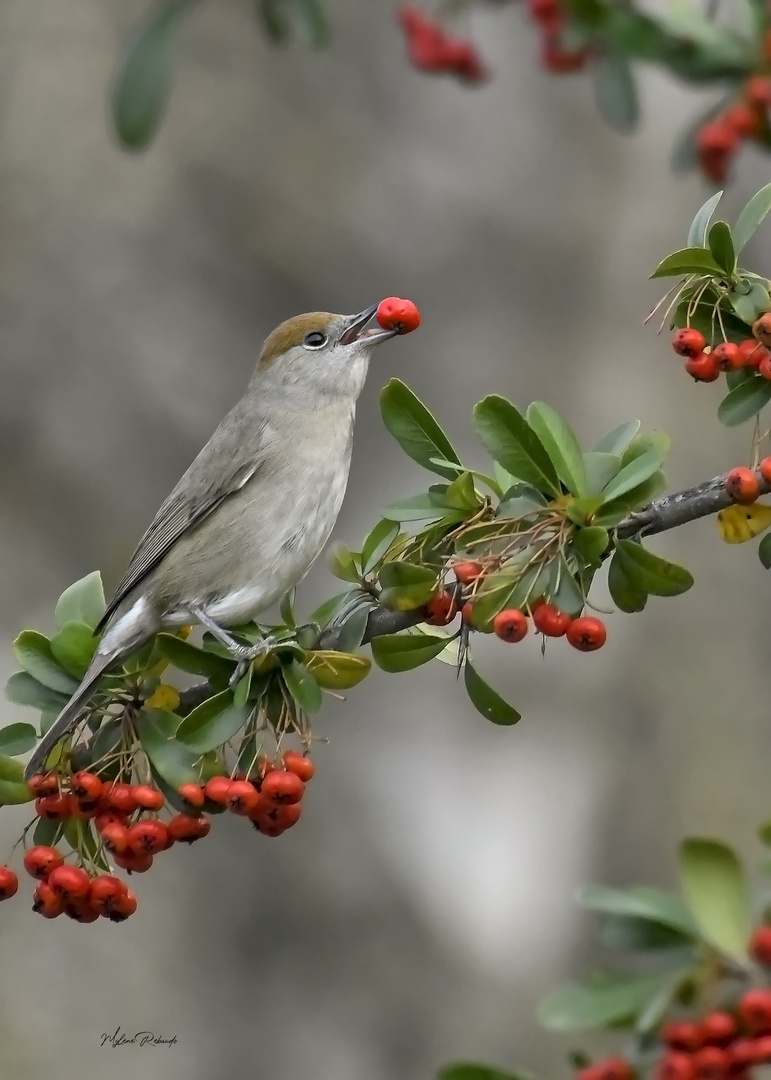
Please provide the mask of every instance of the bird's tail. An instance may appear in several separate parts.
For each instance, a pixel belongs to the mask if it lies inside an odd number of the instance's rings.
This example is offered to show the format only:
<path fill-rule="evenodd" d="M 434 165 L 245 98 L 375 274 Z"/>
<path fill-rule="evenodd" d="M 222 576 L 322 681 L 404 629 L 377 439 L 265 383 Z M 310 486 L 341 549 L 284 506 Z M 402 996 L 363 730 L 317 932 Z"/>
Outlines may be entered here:
<path fill-rule="evenodd" d="M 29 780 L 32 776 L 44 770 L 45 763 L 50 753 L 59 741 L 74 727 L 81 712 L 95 693 L 102 675 L 121 660 L 121 655 L 112 652 L 106 654 L 97 652 L 82 681 L 57 718 L 38 744 L 25 768 L 25 779 Z"/>

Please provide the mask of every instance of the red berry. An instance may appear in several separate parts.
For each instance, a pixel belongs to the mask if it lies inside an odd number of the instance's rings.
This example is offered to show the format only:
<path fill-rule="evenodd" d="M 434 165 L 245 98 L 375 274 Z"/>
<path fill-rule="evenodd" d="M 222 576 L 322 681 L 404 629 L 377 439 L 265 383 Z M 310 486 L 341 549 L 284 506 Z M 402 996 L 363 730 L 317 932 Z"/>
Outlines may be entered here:
<path fill-rule="evenodd" d="M 298 802 L 302 799 L 304 792 L 304 786 L 302 780 L 293 773 L 277 770 L 265 777 L 261 787 L 261 794 L 264 799 L 277 804 L 293 804 Z"/>
<path fill-rule="evenodd" d="M 217 776 L 208 780 L 204 788 L 204 793 L 206 798 L 215 803 L 223 806 L 227 806 L 228 795 L 230 787 L 233 781 L 229 777 L 223 776 Z"/>
<path fill-rule="evenodd" d="M 567 49 L 562 46 L 559 33 L 548 32 L 544 35 L 541 46 L 540 61 L 544 69 L 556 74 L 563 74 L 577 72 L 584 68 L 589 58 L 589 52 L 585 49 Z"/>
<path fill-rule="evenodd" d="M 51 888 L 67 902 L 83 900 L 89 895 L 91 880 L 86 871 L 80 867 L 62 865 L 52 870 L 47 880 Z"/>
<path fill-rule="evenodd" d="M 70 817 L 72 813 L 72 798 L 68 795 L 56 794 L 41 797 L 35 800 L 35 811 L 38 816 L 45 819 L 60 821 Z"/>
<path fill-rule="evenodd" d="M 694 328 L 688 327 L 676 330 L 672 340 L 672 348 L 679 355 L 686 357 L 693 357 L 703 352 L 706 346 L 706 340 L 703 334 Z"/>
<path fill-rule="evenodd" d="M 473 608 L 473 604 L 471 601 L 467 601 L 463 606 L 461 610 L 461 616 L 463 623 L 470 627 L 474 627 L 473 617 L 474 613 Z"/>
<path fill-rule="evenodd" d="M 749 338 L 741 342 L 738 347 L 742 362 L 742 366 L 757 369 L 761 361 L 765 356 L 769 355 L 768 350 L 753 338 Z"/>
<path fill-rule="evenodd" d="M 533 611 L 533 620 L 536 630 L 550 637 L 559 637 L 564 636 L 572 620 L 570 616 L 558 610 L 553 604 L 541 603 Z"/>
<path fill-rule="evenodd" d="M 104 800 L 108 806 L 123 814 L 131 814 L 137 807 L 133 789 L 129 784 L 116 782 L 105 784 L 104 791 Z"/>
<path fill-rule="evenodd" d="M 123 853 L 114 855 L 114 859 L 117 865 L 131 873 L 145 873 L 153 866 L 154 858 L 152 854 L 145 852 L 137 852 L 127 849 Z"/>
<path fill-rule="evenodd" d="M 737 370 L 743 366 L 743 362 L 739 347 L 738 345 L 732 342 L 723 342 L 712 350 L 711 355 L 717 363 L 720 370 L 724 372 Z"/>
<path fill-rule="evenodd" d="M 724 1012 L 714 1012 L 705 1016 L 700 1025 L 700 1033 L 704 1044 L 724 1046 L 731 1042 L 738 1034 L 738 1024 L 733 1016 Z"/>
<path fill-rule="evenodd" d="M 759 496 L 760 490 L 758 479 L 753 471 L 744 467 L 736 467 L 727 474 L 724 483 L 725 489 L 735 502 L 744 505 L 753 504 Z"/>
<path fill-rule="evenodd" d="M 124 921 L 136 912 L 138 905 L 137 898 L 131 890 L 126 888 L 123 894 L 114 901 L 109 911 L 104 914 L 113 922 L 120 922 Z"/>
<path fill-rule="evenodd" d="M 771 967 L 771 926 L 760 926 L 752 933 L 749 944 L 749 954 L 756 962 L 764 966 Z M 771 459 L 767 459 L 771 465 Z"/>
<path fill-rule="evenodd" d="M 633 1080 L 633 1071 L 631 1066 L 628 1061 L 620 1057 L 612 1057 L 596 1063 L 593 1067 L 596 1071 L 596 1080 Z"/>
<path fill-rule="evenodd" d="M 167 826 L 158 820 L 142 820 L 129 827 L 126 838 L 129 851 L 135 854 L 146 854 L 155 855 L 164 849 L 168 836 Z"/>
<path fill-rule="evenodd" d="M 203 806 L 205 800 L 204 791 L 199 784 L 189 782 L 179 786 L 178 793 L 184 801 L 195 808 L 199 808 Z"/>
<path fill-rule="evenodd" d="M 761 110 L 767 108 L 771 103 L 771 81 L 763 76 L 754 76 L 745 82 L 743 90 L 746 101 L 751 105 Z"/>
<path fill-rule="evenodd" d="M 758 365 L 758 373 L 764 378 L 771 381 L 771 354 L 762 356 Z"/>
<path fill-rule="evenodd" d="M 707 1046 L 695 1052 L 692 1059 L 694 1070 L 694 1080 L 727 1080 L 729 1068 L 731 1063 L 729 1053 L 724 1049 L 717 1046 Z"/>
<path fill-rule="evenodd" d="M 452 570 L 457 580 L 463 584 L 471 584 L 478 579 L 483 572 L 483 567 L 481 563 L 470 561 L 459 561 L 452 564 Z"/>
<path fill-rule="evenodd" d="M 163 808 L 165 800 L 161 791 L 149 785 L 136 785 L 131 787 L 131 794 L 137 807 L 155 812 L 159 811 Z"/>
<path fill-rule="evenodd" d="M 24 855 L 23 864 L 28 874 L 39 880 L 46 880 L 52 870 L 59 866 L 63 865 L 63 856 L 53 847 L 38 845 L 28 850 Z"/>
<path fill-rule="evenodd" d="M 592 1064 L 580 1070 L 576 1075 L 576 1080 L 601 1080 L 601 1076 L 598 1065 Z"/>
<path fill-rule="evenodd" d="M 554 33 L 560 29 L 564 23 L 565 17 L 561 9 L 560 0 L 527 0 L 528 14 L 546 32 Z"/>
<path fill-rule="evenodd" d="M 759 1062 L 758 1052 L 758 1043 L 764 1040 L 748 1038 L 741 1038 L 734 1041 L 729 1048 L 729 1052 L 731 1063 L 731 1077 L 735 1076 L 736 1072 Z"/>
<path fill-rule="evenodd" d="M 0 868 L 0 901 L 11 898 L 18 891 L 18 879 L 16 874 L 8 867 L 3 864 Z"/>
<path fill-rule="evenodd" d="M 654 1074 L 654 1080 L 695 1080 L 696 1075 L 692 1056 L 678 1051 L 673 1051 L 666 1054 L 661 1060 Z"/>
<path fill-rule="evenodd" d="M 745 992 L 740 999 L 738 1005 L 738 1016 L 744 1027 L 751 1033 L 757 1035 L 771 1033 L 771 989 L 757 988 Z"/>
<path fill-rule="evenodd" d="M 702 126 L 697 134 L 696 141 L 697 150 L 700 154 L 709 156 L 713 155 L 724 156 L 731 156 L 738 148 L 739 138 L 737 132 L 722 119 L 719 118 Z"/>
<path fill-rule="evenodd" d="M 307 783 L 313 776 L 315 772 L 315 768 L 311 760 L 307 757 L 294 750 L 287 750 L 283 756 L 283 761 L 285 769 L 289 772 L 298 776 L 303 783 Z"/>
<path fill-rule="evenodd" d="M 231 782 L 228 793 L 227 804 L 229 810 L 237 815 L 246 816 L 259 804 L 260 795 L 252 783 L 245 780 L 236 780 Z"/>
<path fill-rule="evenodd" d="M 498 613 L 495 617 L 493 623 L 493 631 L 500 639 L 510 643 L 516 643 L 520 641 L 526 636 L 528 628 L 527 618 L 522 611 L 515 609 L 510 609 Z"/>
<path fill-rule="evenodd" d="M 581 651 L 594 651 L 600 648 L 605 644 L 607 635 L 606 628 L 600 619 L 590 616 L 581 616 L 571 622 L 567 630 L 567 640 L 575 648 Z"/>
<path fill-rule="evenodd" d="M 771 1063 L 771 1036 L 765 1035 L 754 1040 L 755 1063 L 762 1064 Z"/>
<path fill-rule="evenodd" d="M 109 821 L 100 832 L 105 848 L 110 852 L 116 856 L 121 855 L 126 851 L 128 844 L 128 828 L 123 824 L 117 821 Z"/>
<path fill-rule="evenodd" d="M 59 789 L 57 776 L 51 772 L 47 774 L 36 774 L 30 780 L 28 785 L 33 795 L 39 797 L 56 794 Z"/>
<path fill-rule="evenodd" d="M 764 480 L 771 483 L 771 457 L 767 457 L 762 459 L 759 466 L 759 470 Z"/>
<path fill-rule="evenodd" d="M 32 910 L 48 919 L 57 918 L 64 910 L 64 901 L 61 895 L 57 894 L 46 881 L 42 881 L 36 886 L 33 896 Z"/>
<path fill-rule="evenodd" d="M 114 875 L 102 874 L 92 880 L 89 896 L 89 904 L 102 915 L 107 916 L 119 898 L 123 897 L 127 890 L 126 884 Z"/>
<path fill-rule="evenodd" d="M 71 901 L 65 903 L 64 912 L 70 919 L 82 923 L 90 923 L 96 921 L 99 917 L 99 912 L 86 901 Z"/>
<path fill-rule="evenodd" d="M 94 802 L 100 798 L 103 792 L 104 785 L 98 776 L 85 770 L 76 772 L 72 777 L 71 782 L 71 789 L 73 794 L 80 800 L 84 802 Z"/>
<path fill-rule="evenodd" d="M 736 133 L 739 138 L 748 138 L 758 135 L 762 128 L 762 120 L 757 108 L 745 103 L 739 102 L 728 107 L 722 115 L 723 122 Z"/>
<path fill-rule="evenodd" d="M 453 621 L 457 613 L 457 607 L 454 598 L 445 591 L 439 593 L 428 602 L 425 607 L 425 620 L 428 624 L 438 626 L 443 626 Z"/>
<path fill-rule="evenodd" d="M 168 825 L 169 834 L 177 841 L 191 843 L 207 835 L 211 827 L 209 819 L 203 816 L 195 817 L 183 814 L 177 814 L 170 821 Z"/>
<path fill-rule="evenodd" d="M 671 1049 L 690 1053 L 701 1047 L 702 1043 L 701 1031 L 696 1023 L 685 1021 L 674 1021 L 664 1024 L 661 1033 L 661 1041 Z"/>
<path fill-rule="evenodd" d="M 686 360 L 685 367 L 686 372 L 693 377 L 695 381 L 706 382 L 712 382 L 717 380 L 720 375 L 720 368 L 717 360 L 713 353 L 702 353 L 694 357 L 690 357 Z"/>
<path fill-rule="evenodd" d="M 411 332 L 418 328 L 420 321 L 419 311 L 413 302 L 395 297 L 390 297 L 380 302 L 376 312 L 376 318 L 378 323 L 382 328 L 395 330 L 399 335 Z"/>

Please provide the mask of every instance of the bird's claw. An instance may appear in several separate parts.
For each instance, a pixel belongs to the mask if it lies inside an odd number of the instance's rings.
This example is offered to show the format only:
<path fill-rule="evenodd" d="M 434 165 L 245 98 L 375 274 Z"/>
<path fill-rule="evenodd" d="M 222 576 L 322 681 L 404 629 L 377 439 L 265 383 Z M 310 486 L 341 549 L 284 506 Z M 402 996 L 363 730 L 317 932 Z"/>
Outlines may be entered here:
<path fill-rule="evenodd" d="M 279 643 L 274 637 L 269 636 L 252 646 L 236 646 L 231 650 L 234 657 L 238 662 L 228 684 L 230 689 L 234 689 L 247 672 L 250 665 L 253 661 L 265 655 Z"/>

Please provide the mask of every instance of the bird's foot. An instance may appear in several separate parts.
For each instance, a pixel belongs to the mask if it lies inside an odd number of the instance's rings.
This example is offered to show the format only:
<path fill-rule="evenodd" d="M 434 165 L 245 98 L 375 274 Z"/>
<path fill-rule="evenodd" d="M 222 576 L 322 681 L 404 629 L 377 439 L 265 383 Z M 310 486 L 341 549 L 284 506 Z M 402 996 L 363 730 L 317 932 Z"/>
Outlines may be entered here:
<path fill-rule="evenodd" d="M 279 641 L 274 637 L 269 635 L 253 646 L 244 646 L 234 642 L 229 647 L 229 651 L 237 661 L 237 665 L 229 681 L 229 687 L 233 690 L 245 675 L 251 663 L 255 660 L 265 655 L 278 645 Z"/>

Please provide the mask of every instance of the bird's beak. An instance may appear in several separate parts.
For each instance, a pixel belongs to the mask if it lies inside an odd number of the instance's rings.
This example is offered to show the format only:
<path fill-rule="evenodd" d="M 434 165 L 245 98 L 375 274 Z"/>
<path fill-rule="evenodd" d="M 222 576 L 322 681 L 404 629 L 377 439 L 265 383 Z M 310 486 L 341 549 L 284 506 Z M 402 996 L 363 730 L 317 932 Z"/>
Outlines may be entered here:
<path fill-rule="evenodd" d="M 396 331 L 379 327 L 368 330 L 363 329 L 377 311 L 378 304 L 374 304 L 356 315 L 348 317 L 346 328 L 341 337 L 339 343 L 344 346 L 359 341 L 371 346 L 386 340 L 396 335 Z"/>

